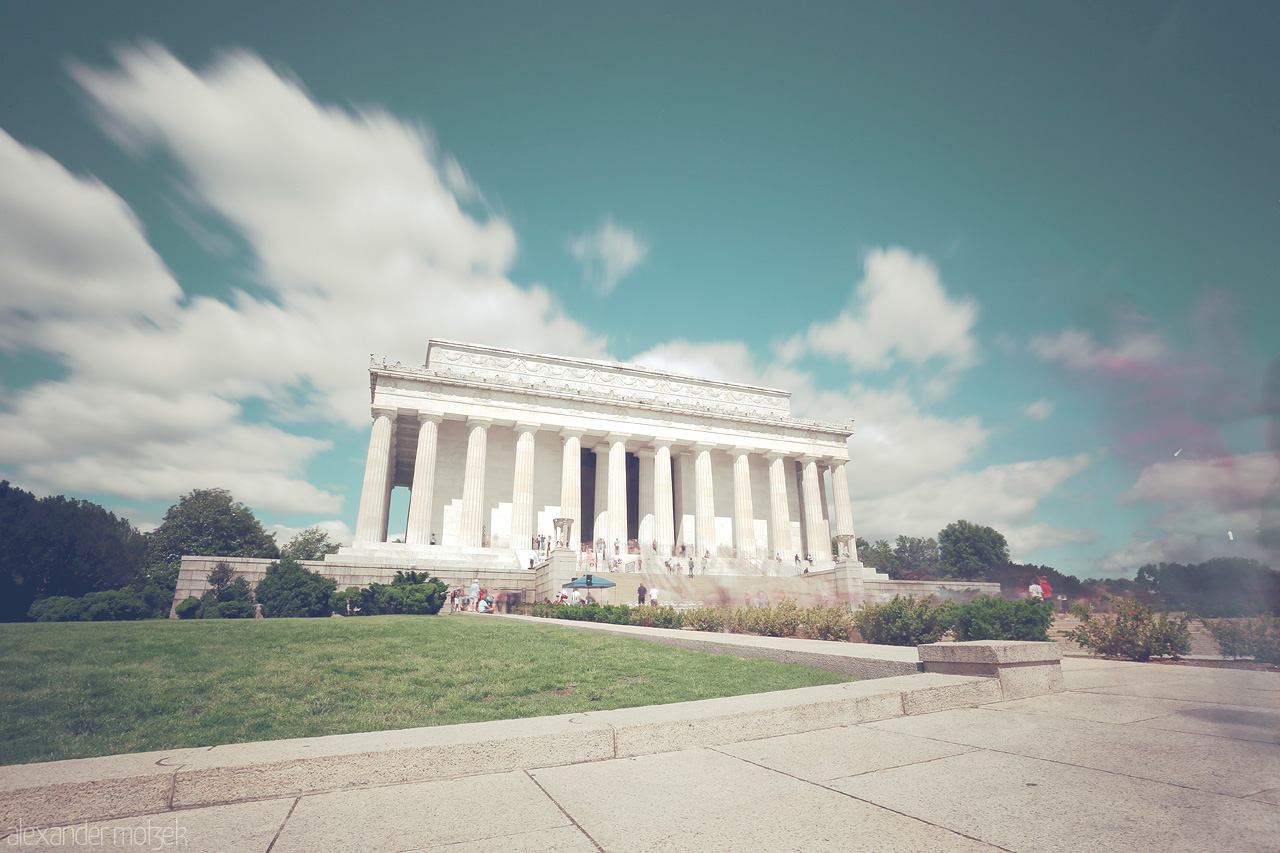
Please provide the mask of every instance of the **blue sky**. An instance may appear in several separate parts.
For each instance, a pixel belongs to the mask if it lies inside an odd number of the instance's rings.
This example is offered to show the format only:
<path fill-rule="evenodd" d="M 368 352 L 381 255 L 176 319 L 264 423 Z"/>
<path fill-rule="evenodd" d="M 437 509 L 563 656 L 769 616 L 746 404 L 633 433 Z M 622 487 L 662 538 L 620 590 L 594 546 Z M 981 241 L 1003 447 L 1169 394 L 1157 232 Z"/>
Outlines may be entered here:
<path fill-rule="evenodd" d="M 1280 8 L 1266 3 L 529 4 L 225 3 L 196 10 L 170 3 L 5 4 L 0 19 L 0 475 L 25 489 L 94 499 L 146 528 L 189 489 L 225 486 L 281 535 L 320 522 L 342 537 L 354 522 L 367 438 L 367 357 L 420 364 L 431 336 L 645 364 L 791 389 L 796 415 L 856 421 L 851 484 L 858 532 L 869 539 L 931 534 L 958 517 L 998 528 L 1017 557 L 1083 576 L 1130 574 L 1145 562 L 1233 555 L 1280 561 L 1257 545 L 1260 505 L 1278 473 L 1258 410 L 1265 368 L 1279 353 L 1280 109 Z"/>

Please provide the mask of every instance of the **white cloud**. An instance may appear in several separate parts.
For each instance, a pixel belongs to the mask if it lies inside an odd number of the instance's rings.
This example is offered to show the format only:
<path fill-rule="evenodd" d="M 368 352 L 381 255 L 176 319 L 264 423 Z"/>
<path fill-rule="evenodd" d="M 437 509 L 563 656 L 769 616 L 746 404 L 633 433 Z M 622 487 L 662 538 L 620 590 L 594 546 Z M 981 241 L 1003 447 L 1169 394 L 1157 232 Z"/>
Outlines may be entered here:
<path fill-rule="evenodd" d="M 854 501 L 854 515 L 860 534 L 868 538 L 891 538 L 897 535 L 934 536 L 949 523 L 962 518 L 997 529 L 1009 540 L 1012 557 L 1023 560 L 1037 549 L 1066 543 L 1092 541 L 1093 532 L 1033 522 L 1032 516 L 1039 503 L 1069 478 L 1088 467 L 1093 461 L 1088 453 L 1071 457 L 1060 457 L 1009 464 L 993 465 L 975 472 L 957 472 L 919 482 L 907 488 L 888 493 L 873 493 Z"/>
<path fill-rule="evenodd" d="M 0 277 L 4 290 L 0 305 L 0 348 L 41 347 L 51 326 L 71 323 L 82 333 L 102 334 L 142 321 L 162 321 L 172 315 L 180 289 L 143 236 L 136 216 L 116 194 L 93 178 L 73 176 L 44 153 L 21 145 L 0 129 Z"/>
<path fill-rule="evenodd" d="M 1194 563 L 1221 556 L 1239 556 L 1275 565 L 1277 554 L 1258 544 L 1258 530 L 1263 521 L 1264 505 L 1280 478 L 1280 463 L 1273 454 L 1259 452 L 1232 456 L 1189 458 L 1183 456 L 1144 467 L 1133 486 L 1121 496 L 1122 503 L 1162 505 L 1163 509 L 1125 545 L 1100 559 L 1100 569 L 1107 574 L 1130 574 L 1144 564 L 1164 562 Z"/>
<path fill-rule="evenodd" d="M 790 339 L 779 348 L 783 358 L 792 361 L 809 352 L 846 359 L 853 368 L 863 370 L 882 370 L 901 360 L 918 366 L 937 358 L 950 369 L 966 369 L 978 361 L 978 344 L 972 332 L 979 312 L 973 301 L 953 298 L 947 292 L 935 265 L 928 259 L 896 247 L 869 251 L 864 263 L 864 278 L 854 289 L 850 305 L 833 320 L 816 322 L 805 332 Z"/>
<path fill-rule="evenodd" d="M 1024 412 L 1029 419 L 1038 422 L 1046 421 L 1052 414 L 1056 408 L 1056 404 L 1052 401 L 1045 399 L 1041 399 L 1027 405 L 1024 409 Z"/>
<path fill-rule="evenodd" d="M 636 235 L 633 230 L 617 225 L 610 217 L 606 217 L 594 231 L 584 233 L 570 239 L 568 247 L 574 258 L 582 265 L 584 282 L 593 290 L 601 295 L 607 295 L 615 289 L 619 281 L 643 262 L 648 252 L 648 243 Z"/>
<path fill-rule="evenodd" d="M 222 486 L 255 508 L 288 512 L 337 513 L 342 498 L 307 483 L 307 462 L 328 443 L 289 433 L 275 423 L 247 423 L 240 408 L 245 399 L 262 398 L 275 413 L 283 399 L 309 419 L 367 424 L 367 358 L 375 350 L 412 362 L 433 335 L 592 358 L 604 356 L 604 342 L 565 315 L 543 287 L 519 288 L 505 276 L 517 249 L 514 232 L 502 219 L 477 220 L 460 209 L 457 196 L 479 198 L 459 165 L 438 155 L 426 132 L 377 112 L 353 113 L 319 104 L 252 54 L 233 54 L 196 73 L 157 46 L 120 51 L 117 70 L 74 69 L 110 134 L 141 157 L 160 149 L 179 167 L 181 203 L 199 203 L 242 235 L 254 254 L 262 300 L 233 289 L 224 301 L 200 295 L 188 301 L 147 242 L 137 219 L 116 195 L 92 179 L 73 176 L 45 155 L 0 138 L 0 269 L 7 291 L 0 312 L 0 338 L 9 346 L 42 349 L 67 366 L 67 377 L 10 394 L 0 418 L 0 459 L 28 489 L 114 493 L 137 500 L 170 499 L 195 487 Z"/>
<path fill-rule="evenodd" d="M 1109 347 L 1100 345 L 1086 332 L 1076 329 L 1066 329 L 1056 333 L 1036 336 L 1030 342 L 1030 350 L 1042 360 L 1059 363 L 1075 370 L 1091 370 L 1112 373 L 1145 370 L 1168 359 L 1169 352 L 1161 337 L 1155 333 L 1134 331 L 1120 335 L 1114 345 Z"/>
<path fill-rule="evenodd" d="M 338 519 L 329 519 L 309 524 L 304 527 L 295 527 L 279 524 L 273 524 L 266 527 L 268 533 L 274 535 L 277 543 L 281 546 L 286 544 L 302 531 L 313 527 L 318 528 L 329 535 L 330 541 L 342 545 L 349 545 L 353 540 L 353 532 L 345 521 Z"/>

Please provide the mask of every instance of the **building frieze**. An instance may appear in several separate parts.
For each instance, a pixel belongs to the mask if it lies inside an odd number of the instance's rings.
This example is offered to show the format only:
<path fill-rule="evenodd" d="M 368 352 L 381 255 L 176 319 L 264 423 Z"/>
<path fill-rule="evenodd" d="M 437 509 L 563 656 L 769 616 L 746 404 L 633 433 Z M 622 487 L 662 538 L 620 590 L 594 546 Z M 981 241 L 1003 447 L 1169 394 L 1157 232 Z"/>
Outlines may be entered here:
<path fill-rule="evenodd" d="M 575 383 L 558 383 L 545 379 L 534 381 L 522 377 L 485 374 L 472 370 L 407 366 L 398 362 L 393 365 L 371 362 L 370 371 L 373 388 L 390 391 L 401 391 L 437 400 L 448 398 L 488 402 L 503 401 L 540 410 L 548 408 L 537 403 L 540 398 L 559 402 L 572 413 L 593 412 L 624 420 L 631 419 L 636 408 L 653 414 L 665 425 L 689 418 L 731 429 L 747 423 L 763 432 L 797 438 L 816 432 L 847 438 L 852 431 L 848 426 L 752 409 L 747 406 L 686 400 L 673 404 L 660 401 L 657 394 L 640 394 L 600 385 L 583 387 Z M 449 353 L 468 363 L 475 361 L 466 353 Z M 735 393 L 730 389 L 708 389 L 721 391 L 720 400 Z M 514 370 L 523 359 L 513 358 L 506 362 Z M 467 394 L 447 393 L 446 388 L 467 389 Z M 654 380 L 655 388 L 667 380 Z M 743 393 L 741 397 L 750 401 L 751 395 Z M 564 372 L 575 373 L 572 368 L 563 368 Z"/>

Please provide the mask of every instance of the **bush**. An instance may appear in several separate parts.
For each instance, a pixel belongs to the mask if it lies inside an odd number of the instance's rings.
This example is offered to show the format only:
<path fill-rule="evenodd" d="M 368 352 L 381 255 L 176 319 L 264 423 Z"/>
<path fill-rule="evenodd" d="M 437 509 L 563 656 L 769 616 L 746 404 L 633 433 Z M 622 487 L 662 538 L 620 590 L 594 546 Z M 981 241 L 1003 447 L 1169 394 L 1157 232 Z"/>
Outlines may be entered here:
<path fill-rule="evenodd" d="M 866 643 L 911 646 L 935 642 L 951 628 L 954 605 L 948 602 L 934 604 L 932 595 L 918 601 L 915 597 L 897 595 L 892 601 L 882 604 L 863 603 L 853 615 L 854 622 Z"/>
<path fill-rule="evenodd" d="M 1280 618 L 1266 616 L 1249 619 L 1224 619 L 1211 622 L 1200 620 L 1216 641 L 1222 655 L 1234 658 L 1251 657 L 1260 662 L 1280 664 Z"/>
<path fill-rule="evenodd" d="M 1133 598 L 1118 598 L 1104 593 L 1103 598 L 1115 608 L 1115 619 L 1094 615 L 1092 607 L 1081 601 L 1071 606 L 1070 612 L 1081 620 L 1081 625 L 1069 632 L 1067 637 L 1095 654 L 1137 661 L 1147 661 L 1154 657 L 1177 657 L 1190 651 L 1189 616 L 1171 618 L 1167 612 L 1156 613 L 1153 608 Z"/>
<path fill-rule="evenodd" d="M 342 596 L 351 602 L 353 614 L 363 615 L 405 614 L 418 615 L 436 615 L 446 601 L 447 584 L 436 578 L 414 572 L 405 573 L 397 571 L 391 584 L 372 583 L 365 589 L 348 589 Z M 339 602 L 339 595 L 335 593 L 336 583 L 327 594 L 326 602 L 342 603 L 341 612 L 346 612 L 345 602 Z M 327 607 L 326 613 L 317 615 L 327 615 L 332 609 Z"/>
<path fill-rule="evenodd" d="M 653 627 L 677 629 L 684 626 L 684 613 L 670 606 L 648 607 L 651 612 L 651 623 Z"/>
<path fill-rule="evenodd" d="M 265 577 L 258 583 L 255 593 L 264 617 L 272 618 L 295 617 L 321 617 L 330 616 L 329 599 L 336 590 L 336 581 L 307 570 L 290 557 L 284 557 L 268 566 Z"/>
<path fill-rule="evenodd" d="M 803 612 L 800 636 L 811 639 L 834 641 L 850 641 L 856 629 L 852 613 L 844 607 L 813 606 Z"/>
<path fill-rule="evenodd" d="M 214 619 L 218 618 L 229 619 L 237 619 L 254 618 L 256 613 L 255 605 L 251 602 L 245 601 L 226 601 L 211 604 L 203 608 L 200 617 L 206 619 Z"/>
<path fill-rule="evenodd" d="M 34 602 L 28 610 L 28 618 L 38 622 L 97 621 L 130 621 L 148 618 L 153 615 L 151 607 L 137 589 L 127 589 L 93 592 L 81 597 L 54 596 Z"/>
<path fill-rule="evenodd" d="M 701 607 L 694 610 L 688 611 L 685 615 L 686 626 L 699 631 L 719 632 L 722 628 L 724 621 L 721 611 L 714 608 Z"/>
<path fill-rule="evenodd" d="M 194 596 L 190 596 L 176 606 L 175 611 L 177 616 L 181 619 L 191 619 L 198 618 L 203 604 L 202 600 L 198 597 Z"/>
<path fill-rule="evenodd" d="M 1013 601 L 986 596 L 982 596 L 963 604 L 953 605 L 953 628 L 956 639 L 961 641 L 982 640 L 1017 640 L 1049 642 L 1048 630 L 1053 620 L 1053 602 L 1034 599 Z"/>

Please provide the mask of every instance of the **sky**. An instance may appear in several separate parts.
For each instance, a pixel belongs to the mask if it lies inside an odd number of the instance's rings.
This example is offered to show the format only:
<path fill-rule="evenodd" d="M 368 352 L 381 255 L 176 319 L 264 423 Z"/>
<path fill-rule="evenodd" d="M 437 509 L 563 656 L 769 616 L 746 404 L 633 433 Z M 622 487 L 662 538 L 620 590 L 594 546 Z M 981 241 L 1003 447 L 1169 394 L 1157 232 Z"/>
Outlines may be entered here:
<path fill-rule="evenodd" d="M 866 540 L 932 535 L 957 518 L 997 528 L 1016 558 L 1084 577 L 1130 576 L 1145 563 L 1240 556 L 1280 565 L 1256 535 L 1280 468 L 1268 445 L 1264 382 L 1280 350 L 1280 55 L 1280 6 L 1273 3 L 335 3 L 8 2 L 0 14 L 0 477 L 32 492 L 90 499 L 150 530 L 182 493 L 226 487 L 283 540 L 313 524 L 350 539 L 368 447 L 368 359 L 421 365 L 431 337 L 611 360 L 790 390 L 795 416 L 854 422 L 849 465 L 855 527 Z"/>

